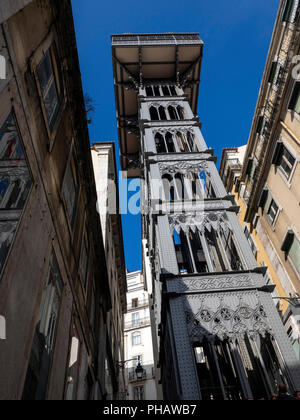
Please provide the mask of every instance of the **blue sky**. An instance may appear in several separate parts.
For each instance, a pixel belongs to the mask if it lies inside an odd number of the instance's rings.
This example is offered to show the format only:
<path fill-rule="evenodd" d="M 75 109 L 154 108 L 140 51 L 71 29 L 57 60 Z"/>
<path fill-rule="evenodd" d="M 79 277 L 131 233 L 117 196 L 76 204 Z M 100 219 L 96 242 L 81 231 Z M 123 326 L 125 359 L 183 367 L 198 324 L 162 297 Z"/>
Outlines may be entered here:
<path fill-rule="evenodd" d="M 84 92 L 89 94 L 96 102 L 96 110 L 93 116 L 93 122 L 90 126 L 90 141 L 115 141 L 117 146 L 117 133 L 110 39 L 110 35 L 115 33 L 198 32 L 205 44 L 199 97 L 198 114 L 203 125 L 202 130 L 208 146 L 214 148 L 219 163 L 223 147 L 233 147 L 243 145 L 247 142 L 262 76 L 276 15 L 280 0 L 153 0 L 149 2 L 141 0 L 117 0 L 104 2 L 100 0 L 72 0 Z M 133 271 L 141 268 L 141 248 L 140 215 L 135 216 L 123 216 L 123 229 L 126 263 L 129 270 Z"/>

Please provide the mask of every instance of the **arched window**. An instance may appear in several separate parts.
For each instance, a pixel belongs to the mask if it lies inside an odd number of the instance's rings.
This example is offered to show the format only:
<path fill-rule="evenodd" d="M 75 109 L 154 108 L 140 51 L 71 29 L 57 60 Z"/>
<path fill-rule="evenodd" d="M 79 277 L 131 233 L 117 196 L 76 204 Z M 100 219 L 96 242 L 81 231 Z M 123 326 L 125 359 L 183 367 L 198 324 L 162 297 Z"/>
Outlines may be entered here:
<path fill-rule="evenodd" d="M 179 173 L 176 173 L 174 177 L 176 187 L 177 199 L 180 200 L 184 200 L 185 188 L 184 178 L 183 174 Z"/>
<path fill-rule="evenodd" d="M 184 134 L 180 132 L 177 132 L 176 135 L 177 140 L 178 144 L 179 147 L 182 152 L 189 152 L 190 150 L 188 146 L 188 144 L 186 138 Z"/>
<path fill-rule="evenodd" d="M 185 113 L 183 108 L 179 105 L 177 106 L 177 110 L 179 117 L 179 119 L 184 120 L 185 118 Z"/>
<path fill-rule="evenodd" d="M 166 111 L 165 113 L 165 108 L 162 106 L 159 107 L 159 112 L 160 120 L 167 120 Z"/>
<path fill-rule="evenodd" d="M 162 89 L 164 96 L 170 96 L 170 94 L 169 87 L 167 86 L 162 86 Z"/>
<path fill-rule="evenodd" d="M 170 86 L 171 95 L 173 96 L 177 96 L 177 92 L 175 86 Z"/>
<path fill-rule="evenodd" d="M 4 176 L 0 178 L 0 203 L 0 207 L 4 207 L 1 204 L 3 202 L 6 197 L 7 192 L 11 183 L 10 177 L 8 176 Z"/>
<path fill-rule="evenodd" d="M 150 109 L 150 116 L 152 121 L 157 121 L 159 120 L 159 116 L 158 111 L 156 107 L 151 106 Z"/>
<path fill-rule="evenodd" d="M 155 96 L 161 96 L 160 91 L 160 87 L 158 86 L 154 86 L 154 92 Z"/>
<path fill-rule="evenodd" d="M 132 346 L 140 345 L 141 343 L 141 332 L 134 332 L 132 335 Z"/>
<path fill-rule="evenodd" d="M 191 184 L 192 194 L 193 200 L 199 200 L 203 195 L 201 189 L 201 183 L 200 185 L 198 174 L 197 174 L 193 172 L 189 172 L 188 177 L 190 180 Z"/>
<path fill-rule="evenodd" d="M 165 143 L 164 138 L 160 133 L 156 133 L 155 138 L 155 142 L 158 155 L 159 154 L 163 153 L 167 153 L 166 147 Z"/>
<path fill-rule="evenodd" d="M 174 181 L 171 175 L 167 174 L 166 174 L 162 176 L 162 179 L 165 196 L 166 201 L 170 201 L 173 202 L 175 198 L 175 194 Z"/>
<path fill-rule="evenodd" d="M 146 89 L 146 95 L 152 97 L 150 96 L 154 96 L 152 86 L 147 86 Z"/>
<path fill-rule="evenodd" d="M 194 271 L 190 252 L 187 237 L 187 235 L 181 230 L 179 235 L 175 229 L 174 228 L 173 234 L 173 238 L 176 254 L 179 271 L 182 274 L 193 273 Z"/>
<path fill-rule="evenodd" d="M 187 139 L 190 149 L 192 152 L 196 152 L 198 151 L 197 147 L 195 143 L 194 135 L 189 131 L 187 133 Z"/>
<path fill-rule="evenodd" d="M 176 152 L 175 148 L 172 134 L 169 132 L 167 132 L 165 136 L 166 144 L 167 144 L 167 148 L 169 153 L 174 153 Z"/>
<path fill-rule="evenodd" d="M 168 108 L 168 110 L 171 120 L 178 120 L 178 116 L 176 110 L 173 106 L 170 105 Z"/>

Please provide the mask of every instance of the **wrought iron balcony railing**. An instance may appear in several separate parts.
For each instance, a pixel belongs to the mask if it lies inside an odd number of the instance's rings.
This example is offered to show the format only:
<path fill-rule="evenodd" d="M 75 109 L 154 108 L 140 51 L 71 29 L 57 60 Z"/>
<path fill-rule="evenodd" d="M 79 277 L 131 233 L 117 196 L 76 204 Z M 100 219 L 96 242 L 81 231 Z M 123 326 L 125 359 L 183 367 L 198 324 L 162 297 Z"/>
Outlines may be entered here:
<path fill-rule="evenodd" d="M 147 306 L 149 305 L 149 300 L 147 299 L 143 300 L 141 300 L 133 301 L 127 305 L 127 311 L 132 310 Z"/>
<path fill-rule="evenodd" d="M 125 329 L 140 328 L 138 327 L 150 325 L 150 317 L 146 317 L 148 318 L 135 319 L 129 322 L 126 322 L 125 325 Z"/>
<path fill-rule="evenodd" d="M 135 368 L 131 368 L 128 373 L 128 378 L 130 382 L 133 381 L 140 381 L 150 379 L 154 379 L 155 377 L 155 368 L 153 367 L 145 366 L 143 374 L 141 378 L 138 378 L 135 371 Z"/>

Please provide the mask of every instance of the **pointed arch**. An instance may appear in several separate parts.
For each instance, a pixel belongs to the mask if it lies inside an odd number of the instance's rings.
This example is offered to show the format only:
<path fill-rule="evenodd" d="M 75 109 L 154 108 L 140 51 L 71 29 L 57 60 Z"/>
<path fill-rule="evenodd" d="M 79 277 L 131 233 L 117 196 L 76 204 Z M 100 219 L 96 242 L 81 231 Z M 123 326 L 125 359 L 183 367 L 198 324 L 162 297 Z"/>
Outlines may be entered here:
<path fill-rule="evenodd" d="M 166 144 L 167 144 L 167 148 L 169 153 L 174 153 L 176 152 L 174 143 L 173 136 L 170 132 L 167 132 L 165 136 Z"/>
<path fill-rule="evenodd" d="M 157 108 L 153 106 L 151 106 L 149 112 L 150 110 L 150 116 L 152 121 L 158 121 L 160 119 L 159 116 Z"/>
<path fill-rule="evenodd" d="M 158 110 L 160 118 L 160 120 L 167 120 L 166 111 L 165 113 L 165 109 L 162 105 L 160 106 L 159 106 Z"/>
<path fill-rule="evenodd" d="M 156 133 L 154 139 L 157 153 L 167 153 L 167 151 L 165 141 L 163 135 L 159 133 Z"/>
<path fill-rule="evenodd" d="M 171 120 L 178 120 L 178 117 L 176 109 L 174 106 L 170 105 L 168 108 L 168 110 L 170 117 Z"/>

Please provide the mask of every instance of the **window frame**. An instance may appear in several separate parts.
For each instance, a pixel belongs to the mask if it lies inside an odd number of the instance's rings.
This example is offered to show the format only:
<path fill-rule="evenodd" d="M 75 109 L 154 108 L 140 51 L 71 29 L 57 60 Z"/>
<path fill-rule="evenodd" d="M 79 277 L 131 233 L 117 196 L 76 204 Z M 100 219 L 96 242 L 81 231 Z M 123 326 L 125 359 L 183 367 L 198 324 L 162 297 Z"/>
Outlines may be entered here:
<path fill-rule="evenodd" d="M 145 386 L 143 385 L 138 385 L 140 386 L 135 386 L 133 392 L 134 400 L 137 401 L 145 401 Z M 144 398 L 136 398 L 136 390 L 139 390 L 137 389 L 142 390 L 142 397 Z M 140 390 L 138 393 L 138 396 L 140 396 Z"/>
<path fill-rule="evenodd" d="M 9 249 L 5 258 L 3 265 L 0 269 L 0 282 L 1 284 L 2 277 L 8 262 L 16 240 L 24 215 L 26 211 L 35 182 L 32 170 L 29 162 L 27 150 L 26 150 L 19 124 L 16 111 L 14 107 L 12 107 L 10 103 L 5 104 L 5 101 L 1 108 L 0 119 L 0 126 L 1 128 L 11 115 L 15 124 L 18 137 L 20 144 L 21 144 L 24 156 L 24 162 L 26 162 L 27 169 L 31 180 L 31 186 L 29 190 L 25 201 L 22 209 L 17 210 L 19 214 L 18 218 L 9 219 L 9 221 L 16 224 L 14 231 L 12 240 L 9 246 Z M 1 217 L 0 221 L 4 222 L 8 219 L 2 219 Z"/>
<path fill-rule="evenodd" d="M 142 345 L 142 335 L 140 331 L 134 331 L 131 336 L 131 343 L 132 347 L 133 347 L 137 346 Z M 139 337 L 139 341 L 140 342 L 136 343 L 134 341 L 138 336 Z"/>
<path fill-rule="evenodd" d="M 79 181 L 80 178 L 78 172 L 79 170 L 77 162 L 77 157 L 74 145 L 72 141 L 72 143 L 67 161 L 66 167 L 62 182 L 60 195 L 63 202 L 64 206 L 65 213 L 71 236 L 72 238 L 74 234 L 74 230 L 75 222 L 77 217 L 80 194 L 81 194 L 81 184 Z M 67 175 L 69 165 L 71 165 L 71 170 L 73 177 L 73 181 L 75 181 L 75 202 L 73 210 L 72 218 L 70 217 L 68 209 L 64 191 Z M 75 172 L 75 177 L 74 175 Z"/>
<path fill-rule="evenodd" d="M 81 246 L 80 250 L 79 269 L 79 270 L 81 281 L 86 298 L 87 296 L 89 275 L 91 267 L 90 265 L 91 257 L 91 243 L 90 239 L 86 225 L 85 221 L 83 229 Z M 87 247 L 86 249 L 87 253 L 86 258 L 87 256 L 85 273 L 82 272 L 82 262 L 84 246 L 86 245 L 87 242 Z M 83 279 L 83 275 L 84 273 L 84 277 Z"/>
<path fill-rule="evenodd" d="M 57 46 L 59 44 L 58 39 L 56 33 L 52 30 L 49 34 L 41 43 L 37 48 L 34 53 L 30 60 L 30 66 L 31 72 L 34 78 L 35 84 L 37 91 L 40 105 L 43 116 L 43 118 L 48 136 L 48 145 L 50 153 L 53 148 L 60 123 L 67 103 L 65 86 L 63 74 L 62 60 L 61 60 Z M 54 123 L 51 130 L 44 102 L 43 94 L 41 89 L 40 82 L 38 74 L 38 66 L 40 65 L 46 54 L 53 45 L 55 45 L 57 60 L 57 70 L 58 74 L 57 75 L 61 90 L 60 103 L 59 109 Z M 55 81 L 56 77 L 54 73 Z"/>
<path fill-rule="evenodd" d="M 290 19 L 292 15 L 294 6 L 294 0 L 286 0 L 285 5 L 283 9 L 281 21 L 287 23 L 292 23 L 295 21 Z"/>
<path fill-rule="evenodd" d="M 274 227 L 276 223 L 280 211 L 280 207 L 277 203 L 273 196 L 271 194 L 271 201 L 266 211 L 267 218 L 271 226 Z M 273 220 L 272 217 L 270 215 L 270 211 L 273 204 L 277 207 L 277 210 L 275 214 Z"/>
<path fill-rule="evenodd" d="M 300 81 L 298 81 L 296 80 L 293 84 L 291 91 L 291 93 L 288 101 L 287 108 L 290 112 L 295 113 L 298 118 L 300 118 Z M 295 110 L 297 102 L 299 102 L 299 112 L 297 112 L 296 108 Z M 297 98 L 298 99 L 294 99 L 296 98 L 295 92 L 296 86 L 298 91 Z"/>
<path fill-rule="evenodd" d="M 245 223 L 244 228 L 244 233 L 247 239 L 253 253 L 255 258 L 257 257 L 258 249 L 254 239 L 247 225 Z"/>
<path fill-rule="evenodd" d="M 285 254 L 286 260 L 287 258 L 296 274 L 298 277 L 300 274 L 300 262 L 299 265 L 299 270 L 297 269 L 295 264 L 290 255 L 290 252 L 295 240 L 298 244 L 300 250 L 300 238 L 297 232 L 294 227 L 290 227 L 286 232 L 282 245 L 281 249 Z M 289 244 L 288 247 L 288 249 L 284 249 L 284 244 L 286 241 L 288 237 L 288 235 L 293 235 L 292 240 Z"/>

